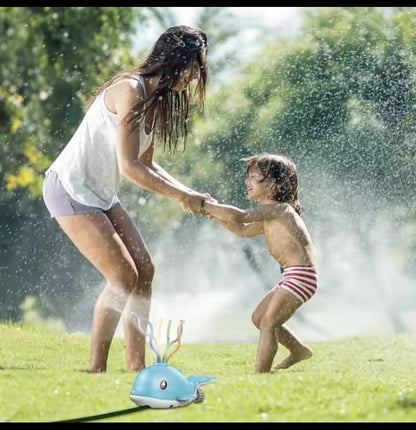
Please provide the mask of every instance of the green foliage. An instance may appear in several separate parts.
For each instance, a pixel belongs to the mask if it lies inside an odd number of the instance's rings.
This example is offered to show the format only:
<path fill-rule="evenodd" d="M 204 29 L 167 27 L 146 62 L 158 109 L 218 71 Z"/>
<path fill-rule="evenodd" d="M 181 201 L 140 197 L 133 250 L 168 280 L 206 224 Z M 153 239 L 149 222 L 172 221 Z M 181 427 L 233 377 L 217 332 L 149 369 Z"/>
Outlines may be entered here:
<path fill-rule="evenodd" d="M 203 7 L 196 19 L 197 25 L 205 31 L 208 37 L 209 60 L 208 69 L 210 77 L 210 84 L 215 86 L 222 71 L 233 68 L 240 63 L 240 59 L 238 53 L 238 49 L 235 49 L 235 43 L 238 43 L 241 28 L 239 28 L 238 21 L 233 14 L 229 7 Z"/>
<path fill-rule="evenodd" d="M 123 340 L 116 337 L 111 352 L 108 372 L 101 374 L 89 374 L 86 370 L 89 355 L 90 337 L 80 333 L 66 334 L 35 326 L 8 324 L 1 324 L 0 329 L 1 342 L 0 367 L 2 374 L 0 416 L 1 422 L 57 422 L 113 413 L 114 416 L 95 420 L 103 422 L 414 422 L 416 418 L 414 380 L 409 377 L 409 369 L 413 369 L 415 335 L 385 336 L 378 338 L 360 338 L 315 342 L 313 357 L 286 370 L 258 375 L 253 374 L 256 345 L 251 343 L 231 344 L 187 344 L 185 325 L 181 348 L 172 358 L 170 364 L 183 372 L 186 377 L 192 374 L 216 376 L 217 380 L 203 387 L 205 398 L 204 402 L 171 409 L 136 408 L 129 396 L 136 374 L 126 372 L 124 362 L 125 357 Z M 154 353 L 147 347 L 147 365 L 155 362 Z M 278 361 L 287 354 L 283 347 L 278 353 Z M 130 413 L 116 414 L 126 410 Z"/>
<path fill-rule="evenodd" d="M 406 202 L 416 183 L 414 164 L 416 155 L 414 126 L 416 117 L 414 75 L 415 56 L 409 29 L 410 22 L 416 23 L 415 8 L 320 8 L 306 16 L 302 34 L 291 40 L 278 40 L 272 43 L 246 68 L 244 81 L 227 85 L 216 97 L 211 96 L 207 109 L 214 113 L 211 118 L 212 124 L 204 127 L 213 129 L 217 125 L 224 133 L 211 134 L 202 141 L 201 147 L 214 152 L 214 158 L 235 174 L 235 160 L 242 155 L 265 151 L 285 153 L 299 162 L 304 170 L 313 171 L 320 165 L 329 172 L 344 181 L 353 180 L 364 181 L 387 196 Z M 244 195 L 235 202 L 243 205 Z M 235 200 L 237 195 L 228 190 Z"/>
<path fill-rule="evenodd" d="M 5 37 L 0 45 L 0 76 L 2 83 L 0 103 L 5 150 L 0 179 L 7 182 L 7 191 L 33 186 L 31 192 L 34 197 L 39 197 L 41 192 L 41 175 L 65 144 L 79 122 L 87 95 L 105 79 L 125 66 L 123 52 L 131 47 L 130 36 L 134 32 L 139 12 L 132 8 L 98 7 L 0 7 L 0 28 Z M 2 186 L 0 197 L 3 198 L 5 190 Z"/>
<path fill-rule="evenodd" d="M 35 295 L 45 287 L 52 299 L 51 307 L 64 300 L 69 304 L 74 293 L 89 282 L 72 280 L 72 272 L 76 270 L 91 281 L 90 268 L 63 235 L 54 221 L 50 220 L 41 197 L 43 173 L 67 142 L 82 118 L 85 103 L 95 88 L 114 73 L 133 64 L 131 53 L 131 37 L 144 20 L 142 8 L 120 7 L 0 7 L 0 83 L 0 131 L 3 138 L 0 145 L 0 258 L 2 262 L 0 289 L 0 319 L 17 317 L 22 300 L 29 291 Z M 72 294 L 67 291 L 60 291 L 60 301 L 56 292 L 66 282 L 71 284 Z"/>
<path fill-rule="evenodd" d="M 51 311 L 51 307 L 50 299 L 46 296 L 42 296 L 36 297 L 28 295 L 25 298 L 20 307 L 22 314 L 22 322 L 27 325 L 37 325 L 44 326 L 50 329 L 65 331 L 66 328 L 64 323 L 61 319 L 50 316 Z"/>

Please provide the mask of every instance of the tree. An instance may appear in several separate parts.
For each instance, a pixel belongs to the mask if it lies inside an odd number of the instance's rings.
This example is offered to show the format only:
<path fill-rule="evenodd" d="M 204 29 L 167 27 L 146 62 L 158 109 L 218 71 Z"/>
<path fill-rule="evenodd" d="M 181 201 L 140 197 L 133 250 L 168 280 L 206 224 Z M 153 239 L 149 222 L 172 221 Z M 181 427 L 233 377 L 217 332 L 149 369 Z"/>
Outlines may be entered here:
<path fill-rule="evenodd" d="M 281 151 L 299 160 L 309 170 L 324 163 L 328 173 L 355 183 L 364 181 L 385 194 L 389 193 L 397 202 L 408 203 L 409 193 L 414 193 L 416 175 L 414 167 L 415 159 L 415 137 L 414 128 L 416 108 L 414 79 L 415 61 L 413 37 L 409 31 L 410 23 L 416 21 L 414 8 L 318 8 L 306 16 L 302 34 L 294 40 L 278 40 L 266 46 L 256 60 L 246 68 L 244 80 L 224 87 L 209 107 L 209 111 L 215 113 L 211 123 L 202 126 L 207 132 L 200 146 L 215 154 L 220 154 L 226 171 L 233 175 L 236 170 L 235 160 L 249 153 L 264 151 Z M 237 198 L 229 189 L 229 196 Z"/>

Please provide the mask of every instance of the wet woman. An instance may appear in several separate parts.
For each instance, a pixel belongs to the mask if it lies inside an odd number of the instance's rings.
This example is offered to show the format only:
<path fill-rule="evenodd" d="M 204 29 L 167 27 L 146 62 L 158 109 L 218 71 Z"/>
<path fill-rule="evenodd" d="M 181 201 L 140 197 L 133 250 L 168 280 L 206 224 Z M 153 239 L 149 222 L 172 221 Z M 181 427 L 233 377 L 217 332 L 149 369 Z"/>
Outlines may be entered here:
<path fill-rule="evenodd" d="M 140 232 L 117 197 L 122 176 L 141 188 L 175 199 L 184 211 L 194 214 L 202 213 L 202 202 L 206 196 L 189 188 L 173 177 L 154 160 L 154 148 L 157 141 L 174 153 L 179 140 L 186 140 L 188 114 L 192 97 L 196 98 L 203 109 L 207 79 L 207 36 L 201 29 L 187 26 L 173 26 L 160 35 L 149 54 L 137 68 L 119 73 L 102 85 L 89 101 L 85 115 L 71 139 L 46 172 L 43 188 L 44 202 L 51 215 L 79 250 L 105 278 L 106 283 L 95 304 L 93 319 L 89 372 L 106 372 L 110 346 L 119 322 L 122 317 L 126 354 L 127 371 L 136 372 L 145 367 L 145 339 L 131 313 L 133 312 L 148 318 L 150 310 L 154 263 Z"/>

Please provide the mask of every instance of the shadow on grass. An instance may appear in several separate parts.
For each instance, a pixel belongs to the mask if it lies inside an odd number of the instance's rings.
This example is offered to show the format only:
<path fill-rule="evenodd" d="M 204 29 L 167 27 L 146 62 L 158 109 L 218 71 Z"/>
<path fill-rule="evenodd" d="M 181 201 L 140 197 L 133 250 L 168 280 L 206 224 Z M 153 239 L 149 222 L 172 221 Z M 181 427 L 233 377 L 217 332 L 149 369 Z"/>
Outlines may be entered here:
<path fill-rule="evenodd" d="M 55 421 L 56 422 L 62 423 L 67 422 L 83 422 L 94 421 L 112 417 L 124 415 L 135 412 L 147 409 L 150 407 L 146 406 L 137 406 L 139 407 L 135 407 L 107 413 L 95 415 L 88 416 L 77 418 L 65 420 Z"/>

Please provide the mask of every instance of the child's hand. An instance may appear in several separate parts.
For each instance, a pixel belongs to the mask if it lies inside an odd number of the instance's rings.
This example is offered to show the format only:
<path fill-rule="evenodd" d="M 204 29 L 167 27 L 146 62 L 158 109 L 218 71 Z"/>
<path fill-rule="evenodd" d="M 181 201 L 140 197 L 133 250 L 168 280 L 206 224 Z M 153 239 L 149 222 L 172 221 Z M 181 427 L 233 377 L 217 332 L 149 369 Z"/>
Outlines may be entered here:
<path fill-rule="evenodd" d="M 218 203 L 218 201 L 212 197 L 209 193 L 205 193 L 203 194 L 207 197 L 206 198 L 205 200 L 213 203 Z"/>
<path fill-rule="evenodd" d="M 205 207 L 204 203 L 207 202 L 214 203 L 218 203 L 216 199 L 214 199 L 209 193 L 205 193 L 203 194 L 207 197 L 202 201 L 202 207 L 203 211 L 202 214 L 208 218 L 209 219 L 215 218 L 205 209 Z"/>

